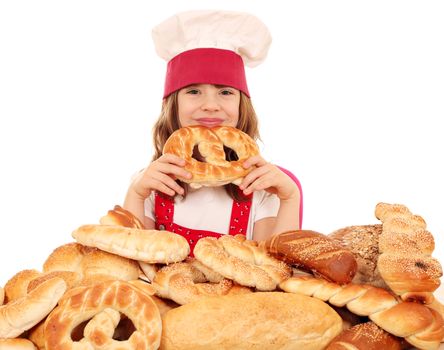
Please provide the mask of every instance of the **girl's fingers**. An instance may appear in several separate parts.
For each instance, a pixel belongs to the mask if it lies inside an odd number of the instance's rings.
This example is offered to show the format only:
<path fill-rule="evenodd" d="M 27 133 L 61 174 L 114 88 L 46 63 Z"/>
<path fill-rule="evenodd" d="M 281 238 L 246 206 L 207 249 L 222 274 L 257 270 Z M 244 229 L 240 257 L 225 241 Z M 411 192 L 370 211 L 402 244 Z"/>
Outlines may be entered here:
<path fill-rule="evenodd" d="M 177 193 L 182 195 L 184 191 L 182 187 L 170 176 L 162 173 L 158 173 L 158 174 L 154 179 L 159 182 L 162 183 L 169 188 Z"/>
<path fill-rule="evenodd" d="M 191 173 L 179 166 L 173 165 L 169 163 L 161 163 L 157 164 L 156 170 L 164 174 L 175 175 L 173 176 L 185 178 L 190 178 L 192 177 Z"/>
<path fill-rule="evenodd" d="M 259 156 L 254 156 L 249 158 L 243 163 L 243 167 L 247 169 L 252 166 L 255 166 L 260 167 L 267 164 L 267 162 L 262 157 L 258 155 Z"/>
<path fill-rule="evenodd" d="M 183 189 L 175 183 L 179 189 L 170 187 L 168 185 L 161 181 L 156 179 L 153 179 L 153 183 L 151 187 L 152 188 L 165 194 L 170 196 L 174 196 L 176 193 L 183 194 Z"/>
<path fill-rule="evenodd" d="M 248 174 L 243 180 L 239 188 L 242 190 L 246 189 L 247 187 L 257 179 L 263 176 L 269 172 L 271 170 L 267 167 L 263 166 L 255 169 Z"/>
<path fill-rule="evenodd" d="M 158 161 L 164 163 L 168 163 L 175 164 L 179 166 L 185 166 L 186 163 L 185 160 L 177 156 L 172 154 L 166 153 L 167 154 L 163 154 L 160 158 L 159 156 Z"/>

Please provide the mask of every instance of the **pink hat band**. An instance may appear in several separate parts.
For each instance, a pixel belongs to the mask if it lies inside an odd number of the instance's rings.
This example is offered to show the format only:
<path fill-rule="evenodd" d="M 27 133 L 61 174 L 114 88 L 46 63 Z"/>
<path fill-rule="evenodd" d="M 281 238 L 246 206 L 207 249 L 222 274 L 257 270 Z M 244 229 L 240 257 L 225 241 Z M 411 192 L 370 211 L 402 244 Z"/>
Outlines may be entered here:
<path fill-rule="evenodd" d="M 241 56 L 230 50 L 211 48 L 197 48 L 180 53 L 168 62 L 163 98 L 180 89 L 189 85 L 196 84 L 213 84 L 233 87 L 243 92 L 249 97 L 245 74 L 244 65 Z"/>

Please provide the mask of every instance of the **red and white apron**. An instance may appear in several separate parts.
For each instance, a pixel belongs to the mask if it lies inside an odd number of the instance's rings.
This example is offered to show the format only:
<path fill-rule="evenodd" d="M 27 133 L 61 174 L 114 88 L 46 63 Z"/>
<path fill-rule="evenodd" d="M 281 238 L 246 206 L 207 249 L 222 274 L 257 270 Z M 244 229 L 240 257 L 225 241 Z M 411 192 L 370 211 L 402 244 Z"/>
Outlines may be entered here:
<path fill-rule="evenodd" d="M 159 195 L 156 191 L 154 200 L 155 218 L 155 226 L 157 230 L 166 230 L 180 235 L 187 239 L 191 249 L 190 256 L 193 256 L 194 246 L 200 238 L 207 237 L 221 237 L 223 234 L 210 231 L 187 228 L 174 223 L 173 221 L 174 215 L 174 203 L 173 199 Z M 252 202 L 252 194 L 250 194 L 247 201 L 240 202 L 233 200 L 231 215 L 228 235 L 234 235 L 241 234 L 246 235 Z"/>

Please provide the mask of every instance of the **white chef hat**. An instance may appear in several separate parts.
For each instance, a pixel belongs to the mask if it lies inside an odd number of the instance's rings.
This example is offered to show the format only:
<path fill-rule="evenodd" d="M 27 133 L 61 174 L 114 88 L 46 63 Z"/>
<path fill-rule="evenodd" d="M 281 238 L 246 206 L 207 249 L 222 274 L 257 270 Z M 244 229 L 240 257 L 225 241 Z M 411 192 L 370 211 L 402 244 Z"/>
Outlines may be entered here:
<path fill-rule="evenodd" d="M 244 65 L 254 67 L 261 63 L 266 57 L 271 41 L 271 36 L 266 26 L 256 17 L 247 13 L 224 11 L 210 10 L 206 11 L 190 11 L 177 14 L 169 18 L 154 28 L 152 34 L 156 50 L 159 56 L 168 61 L 164 93 L 164 98 L 173 92 L 192 84 L 204 83 L 230 86 L 240 90 L 249 96 L 245 75 Z"/>

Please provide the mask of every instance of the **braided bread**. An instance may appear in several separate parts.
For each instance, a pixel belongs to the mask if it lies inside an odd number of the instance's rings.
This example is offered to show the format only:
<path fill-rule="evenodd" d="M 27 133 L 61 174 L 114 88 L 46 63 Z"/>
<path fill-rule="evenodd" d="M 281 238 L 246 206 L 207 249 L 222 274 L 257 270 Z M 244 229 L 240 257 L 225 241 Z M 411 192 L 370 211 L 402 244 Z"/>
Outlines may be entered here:
<path fill-rule="evenodd" d="M 379 241 L 379 250 L 380 254 L 377 264 L 380 274 L 389 287 L 404 300 L 416 300 L 429 303 L 431 299 L 431 293 L 439 287 L 442 274 L 442 268 L 438 260 L 430 256 L 434 249 L 434 242 L 432 234 L 426 230 L 426 223 L 420 216 L 411 214 L 407 207 L 397 204 L 378 203 L 375 209 L 375 216 L 382 221 L 383 229 Z"/>
<path fill-rule="evenodd" d="M 127 258 L 150 263 L 165 263 L 165 264 L 182 261 L 188 256 L 190 249 L 188 242 L 184 237 L 168 231 L 146 230 L 118 226 L 98 225 L 83 225 L 72 233 L 73 238 L 83 245 L 97 248 Z"/>
<path fill-rule="evenodd" d="M 277 258 L 293 265 L 307 269 L 327 279 L 341 284 L 350 283 L 356 273 L 357 267 L 357 263 L 353 254 L 349 251 L 343 248 L 335 241 L 327 236 L 317 232 L 308 230 L 297 230 L 281 233 L 272 237 L 265 242 L 265 246 L 270 253 Z"/>
<path fill-rule="evenodd" d="M 225 277 L 234 281 L 244 286 L 253 287 L 261 291 L 271 291 L 275 289 L 278 284 L 290 276 L 291 272 L 290 267 L 283 262 L 276 259 L 268 255 L 265 249 L 258 247 L 255 241 L 245 240 L 245 236 L 239 235 L 234 236 L 225 235 L 217 239 L 213 237 L 206 237 L 199 240 L 194 249 L 195 258 L 211 269 Z"/>
<path fill-rule="evenodd" d="M 69 350 L 78 348 L 71 336 L 75 327 L 105 310 L 109 308 L 114 309 L 106 312 L 92 322 L 84 339 L 80 339 L 88 349 L 157 349 L 160 343 L 161 329 L 161 320 L 158 308 L 147 293 L 127 282 L 121 281 L 108 281 L 88 287 L 81 287 L 80 292 L 72 295 L 59 304 L 49 315 L 45 323 L 44 333 L 46 338 L 45 345 L 46 350 L 57 350 L 62 349 Z M 110 326 L 116 324 L 116 318 L 119 313 L 126 315 L 132 322 L 136 329 L 126 341 L 117 341 L 112 338 L 113 332 Z M 105 325 L 99 326 L 101 320 Z"/>
<path fill-rule="evenodd" d="M 231 183 L 240 184 L 242 179 L 252 170 L 243 168 L 242 164 L 246 159 L 259 154 L 259 149 L 255 142 L 247 134 L 236 128 L 227 126 L 219 126 L 210 129 L 202 126 L 191 126 L 179 129 L 172 133 L 166 142 L 163 149 L 163 154 L 167 153 L 176 155 L 186 161 L 184 168 L 192 174 L 192 179 L 178 177 L 178 179 L 189 184 L 194 188 L 198 188 L 202 186 L 219 186 Z M 225 156 L 224 145 L 236 152 L 238 160 L 227 161 Z M 192 157 L 194 148 L 197 144 L 201 157 L 205 158 L 205 162 L 198 161 Z"/>
<path fill-rule="evenodd" d="M 396 336 L 405 338 L 407 342 L 421 349 L 429 350 L 437 349 L 444 335 L 444 320 L 438 312 L 421 304 L 410 302 L 399 302 L 397 298 L 386 290 L 368 285 L 361 285 L 349 284 L 343 286 L 320 279 L 307 276 L 292 277 L 281 283 L 279 287 L 286 292 L 299 293 L 326 301 L 333 305 L 341 307 L 345 306 L 354 313 L 361 316 L 368 316 L 373 322 L 386 331 Z"/>

